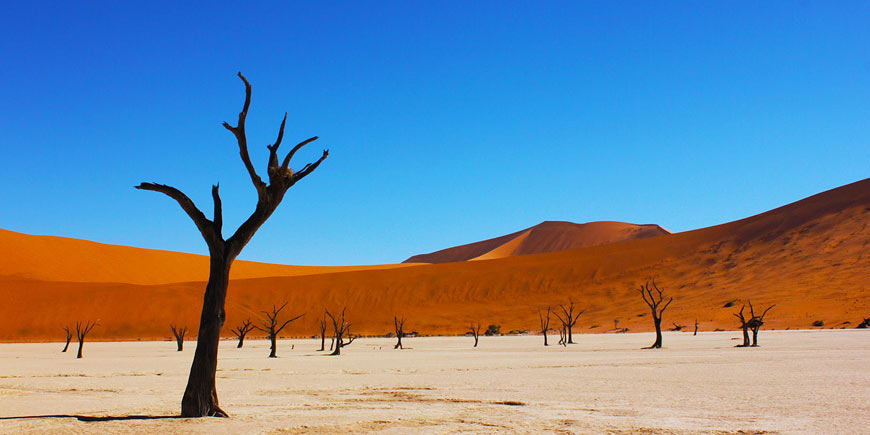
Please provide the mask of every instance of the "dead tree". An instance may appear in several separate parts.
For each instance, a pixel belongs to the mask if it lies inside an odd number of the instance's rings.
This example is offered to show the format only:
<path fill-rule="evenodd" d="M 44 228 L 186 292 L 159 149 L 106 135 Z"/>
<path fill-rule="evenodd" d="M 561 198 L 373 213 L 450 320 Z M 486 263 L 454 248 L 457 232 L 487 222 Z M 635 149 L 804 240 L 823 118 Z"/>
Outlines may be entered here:
<path fill-rule="evenodd" d="M 84 340 L 87 335 L 94 327 L 98 326 L 98 323 L 89 321 L 84 324 L 77 321 L 76 324 L 76 334 L 78 341 L 78 349 L 76 358 L 80 359 L 83 355 L 82 353 Z"/>
<path fill-rule="evenodd" d="M 333 352 L 329 355 L 334 356 L 340 355 L 341 349 L 346 346 L 351 344 L 356 339 L 350 332 L 350 323 L 345 320 L 346 306 L 342 311 L 340 320 L 335 318 L 328 310 L 326 312 L 327 316 L 331 318 L 334 330 L 334 334 L 333 338 L 334 342 L 334 347 Z"/>
<path fill-rule="evenodd" d="M 672 331 L 678 331 L 676 332 L 682 331 L 685 327 L 685 325 L 679 325 L 674 322 L 672 322 L 673 326 Z"/>
<path fill-rule="evenodd" d="M 656 333 L 656 339 L 653 344 L 645 349 L 657 349 L 662 347 L 662 335 L 661 326 L 663 313 L 673 300 L 671 297 L 664 305 L 661 305 L 664 298 L 662 290 L 657 287 L 654 280 L 652 280 L 652 286 L 655 291 L 655 294 L 650 287 L 648 282 L 640 288 L 640 292 L 644 301 L 651 310 L 654 322 Z"/>
<path fill-rule="evenodd" d="M 269 358 L 276 358 L 277 343 L 276 345 L 277 335 L 289 324 L 305 315 L 301 314 L 286 321 L 278 327 L 278 316 L 288 303 L 286 301 L 280 308 L 273 305 L 273 309 L 271 312 L 263 311 L 267 319 L 262 326 L 254 326 L 254 328 L 264 332 L 267 334 L 271 344 Z"/>
<path fill-rule="evenodd" d="M 474 339 L 474 348 L 478 347 L 479 337 L 481 327 L 480 323 L 475 324 L 471 323 L 469 327 L 469 330 L 472 335 Z"/>
<path fill-rule="evenodd" d="M 734 314 L 741 322 L 740 328 L 742 329 L 743 337 L 743 343 L 740 345 L 735 346 L 737 347 L 749 347 L 750 345 L 749 332 L 748 334 L 749 326 L 749 320 L 751 319 L 746 319 L 744 315 L 745 303 L 737 314 Z"/>
<path fill-rule="evenodd" d="M 404 334 L 403 330 L 406 318 L 399 319 L 394 316 L 394 325 L 395 333 L 397 338 L 397 342 L 393 349 L 403 349 L 402 342 L 402 338 Z"/>
<path fill-rule="evenodd" d="M 756 316 L 751 301 L 748 301 L 750 308 L 750 313 L 751 317 L 747 324 L 748 328 L 752 330 L 752 342 L 751 347 L 758 347 L 757 338 L 758 332 L 760 328 L 764 323 L 764 318 L 769 310 L 773 308 L 776 305 L 772 305 L 765 310 L 760 316 Z"/>
<path fill-rule="evenodd" d="M 242 325 L 237 327 L 232 330 L 233 334 L 238 338 L 238 343 L 237 348 L 242 348 L 244 340 L 247 334 L 251 331 L 255 329 L 250 319 L 246 319 Z"/>
<path fill-rule="evenodd" d="M 561 316 L 558 311 L 554 313 L 563 325 L 566 331 L 566 342 L 563 344 L 576 344 L 573 342 L 572 329 L 584 312 L 584 310 L 574 314 L 575 306 L 573 299 L 568 298 L 570 303 L 568 308 L 560 304 L 560 308 L 562 312 Z"/>
<path fill-rule="evenodd" d="M 320 324 L 321 348 L 317 351 L 324 351 L 325 349 L 325 342 L 327 326 L 325 316 L 320 320 Z M 331 351 L 332 349 L 332 343 L 330 349 Z"/>
<path fill-rule="evenodd" d="M 564 346 L 562 347 L 567 347 L 567 336 L 566 327 L 563 322 L 563 324 L 559 330 L 560 335 L 560 339 L 558 344 Z"/>
<path fill-rule="evenodd" d="M 66 334 L 66 340 L 65 345 L 62 351 L 63 353 L 67 352 L 72 336 L 72 334 L 68 326 L 66 326 L 63 328 Z"/>
<path fill-rule="evenodd" d="M 298 150 L 317 139 L 316 136 L 298 143 L 280 162 L 278 156 L 286 122 L 286 112 L 275 143 L 268 146 L 269 156 L 267 168 L 268 184 L 257 174 L 249 156 L 245 123 L 251 99 L 251 85 L 240 72 L 239 77 L 245 85 L 245 100 L 235 128 L 226 122 L 222 125 L 233 134 L 238 144 L 241 158 L 257 194 L 257 204 L 253 212 L 228 239 L 224 239 L 222 232 L 222 207 L 217 184 L 212 187 L 214 213 L 211 221 L 205 216 L 189 197 L 176 188 L 165 185 L 152 183 L 142 183 L 135 188 L 163 193 L 178 202 L 181 207 L 194 222 L 209 248 L 210 270 L 204 296 L 196 349 L 186 389 L 182 401 L 181 417 L 228 416 L 219 406 L 215 383 L 218 349 L 221 330 L 225 320 L 225 306 L 230 268 L 234 260 L 264 222 L 269 218 L 280 203 L 288 189 L 315 170 L 328 157 L 328 150 L 324 150 L 320 158 L 295 172 L 289 166 L 291 159 Z"/>
<path fill-rule="evenodd" d="M 697 318 L 695 321 L 694 327 L 694 331 L 693 336 L 696 336 L 698 332 L 699 324 Z"/>
<path fill-rule="evenodd" d="M 551 309 L 548 305 L 547 310 L 546 317 L 543 316 L 540 310 L 538 311 L 541 329 L 541 332 L 544 338 L 544 347 L 548 346 L 548 338 L 547 334 L 549 330 L 549 328 Z"/>
<path fill-rule="evenodd" d="M 176 328 L 174 325 L 170 324 L 171 330 L 176 340 L 177 344 L 177 351 L 180 352 L 183 350 L 184 337 L 186 333 L 187 329 L 186 327 L 180 328 Z"/>

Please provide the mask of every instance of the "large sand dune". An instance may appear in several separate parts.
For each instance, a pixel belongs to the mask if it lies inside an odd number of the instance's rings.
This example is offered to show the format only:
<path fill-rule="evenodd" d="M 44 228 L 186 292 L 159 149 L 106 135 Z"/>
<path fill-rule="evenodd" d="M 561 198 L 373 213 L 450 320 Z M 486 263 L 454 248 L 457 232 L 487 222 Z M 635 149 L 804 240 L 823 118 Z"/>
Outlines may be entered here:
<path fill-rule="evenodd" d="M 432 253 L 415 255 L 406 260 L 405 263 L 442 263 L 472 260 L 503 258 L 510 256 L 543 253 L 593 246 L 670 234 L 670 232 L 655 224 L 640 225 L 611 221 L 591 222 L 583 224 L 557 221 L 546 221 L 533 227 L 503 236 L 478 242 L 440 250 Z"/>
<path fill-rule="evenodd" d="M 651 276 L 676 299 L 665 315 L 665 326 L 675 322 L 690 327 L 697 318 L 702 330 L 735 328 L 733 313 L 750 297 L 757 305 L 777 304 L 768 316 L 768 328 L 807 328 L 820 319 L 826 327 L 851 328 L 870 313 L 870 285 L 866 279 L 870 264 L 870 180 L 859 181 L 744 220 L 693 231 L 557 252 L 466 262 L 408 266 L 402 268 L 232 280 L 230 284 L 226 332 L 247 317 L 257 318 L 259 311 L 288 300 L 288 313 L 308 313 L 287 329 L 287 336 L 313 336 L 324 308 L 337 310 L 346 305 L 355 333 L 383 334 L 391 330 L 393 314 L 408 317 L 407 329 L 426 334 L 462 334 L 470 321 L 501 325 L 503 331 L 537 328 L 537 310 L 573 299 L 586 311 L 576 328 L 583 332 L 603 332 L 613 329 L 615 320 L 632 331 L 648 331 L 652 326 L 636 288 Z M 204 286 L 202 281 L 149 285 L 52 281 L 7 277 L 0 280 L 0 341 L 57 339 L 62 335 L 61 327 L 76 320 L 100 319 L 101 326 L 92 333 L 96 339 L 149 339 L 169 337 L 168 323 L 185 324 L 196 329 Z M 724 304 L 737 300 L 735 307 L 725 308 Z"/>

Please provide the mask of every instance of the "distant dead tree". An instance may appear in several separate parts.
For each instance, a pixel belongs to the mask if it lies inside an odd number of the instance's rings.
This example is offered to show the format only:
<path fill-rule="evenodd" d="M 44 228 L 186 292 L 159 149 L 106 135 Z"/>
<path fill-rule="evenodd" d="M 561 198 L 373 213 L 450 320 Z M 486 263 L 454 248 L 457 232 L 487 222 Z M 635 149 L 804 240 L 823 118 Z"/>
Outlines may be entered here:
<path fill-rule="evenodd" d="M 320 325 L 321 347 L 318 351 L 324 351 L 325 349 L 325 342 L 327 326 L 325 316 L 325 314 L 320 321 Z M 330 349 L 331 351 L 332 349 L 332 343 Z"/>
<path fill-rule="evenodd" d="M 699 324 L 697 318 L 695 321 L 694 327 L 694 331 L 693 336 L 696 336 L 698 332 Z"/>
<path fill-rule="evenodd" d="M 404 318 L 399 319 L 398 317 L 394 316 L 394 328 L 397 339 L 397 342 L 393 349 L 403 349 L 401 338 L 405 335 L 403 330 L 406 319 Z"/>
<path fill-rule="evenodd" d="M 258 200 L 254 211 L 228 239 L 224 239 L 222 232 L 222 208 L 218 184 L 212 187 L 214 210 L 213 219 L 209 220 L 187 195 L 174 187 L 152 183 L 141 183 L 137 189 L 160 192 L 174 199 L 194 222 L 209 248 L 210 262 L 209 277 L 204 296 L 196 349 L 181 407 L 181 417 L 228 416 L 219 406 L 215 383 L 218 350 L 221 330 L 225 320 L 225 304 L 231 264 L 260 227 L 272 214 L 281 202 L 287 190 L 315 170 L 328 156 L 328 150 L 324 150 L 320 158 L 295 172 L 289 168 L 290 161 L 298 150 L 317 139 L 316 136 L 301 142 L 292 148 L 281 162 L 278 157 L 278 149 L 282 142 L 286 119 L 286 112 L 280 127 L 275 144 L 267 146 L 269 153 L 267 171 L 269 184 L 263 181 L 254 168 L 249 155 L 245 125 L 247 114 L 251 99 L 251 85 L 240 72 L 239 77 L 245 85 L 245 100 L 235 128 L 226 122 L 222 125 L 233 134 L 238 144 L 241 158 L 257 194 Z"/>
<path fill-rule="evenodd" d="M 178 328 L 171 324 L 170 325 L 171 330 L 176 340 L 177 344 L 177 351 L 180 352 L 183 350 L 184 337 L 186 333 L 187 329 L 186 327 Z"/>
<path fill-rule="evenodd" d="M 63 328 L 66 334 L 66 342 L 64 347 L 62 351 L 63 353 L 67 352 L 72 336 L 72 334 L 68 326 L 66 326 Z"/>
<path fill-rule="evenodd" d="M 751 319 L 746 319 L 744 315 L 745 303 L 738 313 L 733 315 L 740 320 L 741 323 L 740 328 L 742 329 L 743 337 L 743 343 L 740 345 L 735 346 L 737 347 L 750 347 L 749 328 L 749 320 Z"/>
<path fill-rule="evenodd" d="M 342 310 L 340 319 L 338 319 L 331 314 L 327 309 L 325 314 L 330 318 L 333 325 L 334 334 L 333 337 L 333 346 L 331 346 L 332 351 L 331 356 L 335 356 L 340 355 L 341 349 L 346 346 L 351 344 L 356 339 L 350 332 L 350 323 L 345 320 L 346 306 Z"/>
<path fill-rule="evenodd" d="M 544 347 L 548 346 L 548 335 L 550 319 L 551 309 L 550 305 L 547 308 L 546 316 L 542 315 L 540 310 L 538 311 L 541 329 L 541 332 L 544 338 Z"/>
<path fill-rule="evenodd" d="M 750 308 L 750 312 L 751 318 L 747 323 L 748 328 L 752 330 L 752 347 L 758 347 L 757 338 L 758 332 L 760 328 L 764 323 L 764 318 L 769 310 L 773 308 L 776 305 L 772 305 L 764 310 L 760 316 L 755 315 L 753 305 L 752 307 L 751 301 L 748 301 Z"/>
<path fill-rule="evenodd" d="M 76 336 L 78 340 L 78 349 L 76 358 L 80 359 L 83 355 L 82 353 L 84 340 L 87 335 L 94 327 L 98 326 L 98 322 L 91 322 L 89 321 L 84 324 L 77 321 L 76 324 Z"/>
<path fill-rule="evenodd" d="M 481 330 L 481 326 L 479 322 L 475 325 L 475 323 L 471 323 L 469 327 L 469 331 L 473 337 L 474 339 L 474 349 L 478 346 L 480 330 Z"/>
<path fill-rule="evenodd" d="M 250 319 L 246 319 L 242 324 L 242 325 L 237 327 L 232 330 L 233 334 L 238 338 L 238 343 L 237 348 L 242 348 L 244 340 L 247 334 L 248 333 L 255 329 L 255 328 Z"/>
<path fill-rule="evenodd" d="M 656 331 L 656 339 L 654 343 L 645 349 L 661 348 L 662 344 L 662 337 L 661 326 L 663 313 L 673 300 L 671 297 L 663 306 L 661 304 L 664 298 L 662 290 L 658 288 L 653 278 L 652 286 L 655 291 L 655 294 L 650 287 L 649 282 L 645 283 L 639 290 L 644 301 L 651 310 Z"/>
<path fill-rule="evenodd" d="M 584 311 L 580 311 L 574 314 L 575 306 L 573 299 L 569 298 L 570 303 L 568 308 L 560 304 L 560 308 L 562 312 L 561 316 L 558 311 L 554 313 L 560 321 L 566 331 L 566 342 L 563 344 L 574 344 L 572 334 L 572 329 L 577 322 Z"/>
<path fill-rule="evenodd" d="M 267 334 L 271 343 L 269 358 L 276 358 L 277 343 L 276 345 L 277 336 L 288 324 L 304 316 L 304 314 L 301 314 L 286 321 L 278 327 L 278 316 L 282 310 L 286 307 L 287 303 L 286 301 L 280 308 L 273 305 L 273 309 L 271 312 L 267 311 L 263 311 L 266 317 L 266 321 L 260 326 L 254 326 L 254 328 L 264 332 Z"/>
<path fill-rule="evenodd" d="M 677 331 L 677 332 L 681 331 L 686 327 L 683 325 L 679 325 L 674 322 L 672 322 L 673 326 L 672 331 Z"/>

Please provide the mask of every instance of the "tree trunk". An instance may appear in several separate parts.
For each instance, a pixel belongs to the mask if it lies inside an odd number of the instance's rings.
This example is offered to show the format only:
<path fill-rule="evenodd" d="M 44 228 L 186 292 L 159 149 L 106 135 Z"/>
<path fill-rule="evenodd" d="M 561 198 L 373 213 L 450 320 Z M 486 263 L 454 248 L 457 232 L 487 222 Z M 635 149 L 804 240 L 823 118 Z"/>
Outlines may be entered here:
<path fill-rule="evenodd" d="M 177 351 L 179 352 L 183 351 L 183 338 L 179 337 L 178 339 L 177 337 Z"/>
<path fill-rule="evenodd" d="M 237 347 L 238 348 L 242 348 L 245 336 L 244 334 L 243 334 L 239 336 L 239 341 Z"/>
<path fill-rule="evenodd" d="M 748 330 L 748 326 L 744 325 L 742 328 L 743 336 L 743 343 L 740 347 L 749 347 L 750 345 L 750 340 Z"/>
<path fill-rule="evenodd" d="M 77 359 L 81 359 L 83 355 L 82 354 L 84 339 L 85 338 L 82 338 L 78 340 L 78 344 Z"/>
<path fill-rule="evenodd" d="M 475 334 L 474 337 L 474 346 L 472 346 L 476 348 L 478 345 L 478 339 L 479 339 L 478 335 Z"/>
<path fill-rule="evenodd" d="M 324 351 L 325 349 L 325 331 L 322 330 L 321 333 L 321 348 L 317 351 Z"/>
<path fill-rule="evenodd" d="M 66 341 L 65 347 L 63 348 L 62 352 L 67 352 L 71 340 L 71 336 L 67 336 Z"/>
<path fill-rule="evenodd" d="M 545 330 L 543 331 L 544 339 L 544 346 L 548 346 L 548 342 L 547 331 Z"/>
<path fill-rule="evenodd" d="M 661 324 L 662 320 L 661 317 L 655 317 L 654 321 L 656 332 L 656 339 L 654 343 L 651 347 L 656 349 L 661 348 L 662 344 L 662 337 Z"/>
<path fill-rule="evenodd" d="M 340 355 L 341 348 L 342 346 L 342 342 L 343 338 L 341 337 L 337 337 L 335 338 L 334 339 L 334 349 L 332 353 L 329 355 L 333 356 L 337 356 Z"/>
<path fill-rule="evenodd" d="M 397 336 L 398 340 L 396 346 L 395 344 L 394 349 L 403 349 L 401 339 L 402 339 L 402 335 L 400 332 Z"/>
<path fill-rule="evenodd" d="M 269 358 L 276 358 L 276 348 L 277 350 L 276 335 L 271 333 L 270 338 L 271 345 Z"/>
<path fill-rule="evenodd" d="M 229 416 L 219 406 L 215 385 L 215 379 L 220 332 L 225 320 L 225 302 L 232 259 L 226 258 L 225 253 L 211 252 L 211 256 L 209 280 L 206 288 L 198 333 L 196 349 L 187 385 L 182 401 L 181 417 L 193 417 L 212 416 L 225 417 Z"/>
<path fill-rule="evenodd" d="M 751 347 L 756 347 L 758 346 L 757 341 L 757 337 L 759 329 L 760 328 L 752 328 L 752 343 Z"/>
<path fill-rule="evenodd" d="M 572 326 L 570 325 L 568 326 L 567 327 L 567 344 L 576 344 L 573 342 L 572 335 Z"/>

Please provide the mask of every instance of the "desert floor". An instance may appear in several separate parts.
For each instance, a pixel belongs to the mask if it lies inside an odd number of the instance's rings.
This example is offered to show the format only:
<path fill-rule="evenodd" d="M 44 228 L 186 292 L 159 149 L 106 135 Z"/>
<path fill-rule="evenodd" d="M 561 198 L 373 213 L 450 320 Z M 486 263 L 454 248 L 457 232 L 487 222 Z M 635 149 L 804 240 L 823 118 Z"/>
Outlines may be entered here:
<path fill-rule="evenodd" d="M 75 343 L 63 354 L 58 343 L 0 344 L 0 433 L 393 433 L 605 433 L 609 434 L 780 433 L 845 434 L 866 432 L 870 426 L 870 332 L 863 330 L 829 330 L 821 331 L 761 331 L 759 348 L 734 348 L 740 332 L 666 333 L 662 350 L 640 350 L 654 338 L 651 333 L 578 335 L 574 346 L 544 348 L 540 336 L 483 337 L 475 350 L 470 337 L 406 338 L 406 350 L 392 350 L 393 338 L 358 339 L 337 358 L 318 354 L 319 340 L 280 340 L 277 359 L 268 359 L 268 341 L 250 340 L 239 350 L 231 340 L 222 343 L 217 383 L 221 405 L 232 418 L 175 419 L 195 343 L 188 342 L 183 353 L 175 352 L 175 342 L 105 342 L 85 344 L 85 359 L 75 360 Z M 95 422 L 81 417 L 109 417 Z"/>

